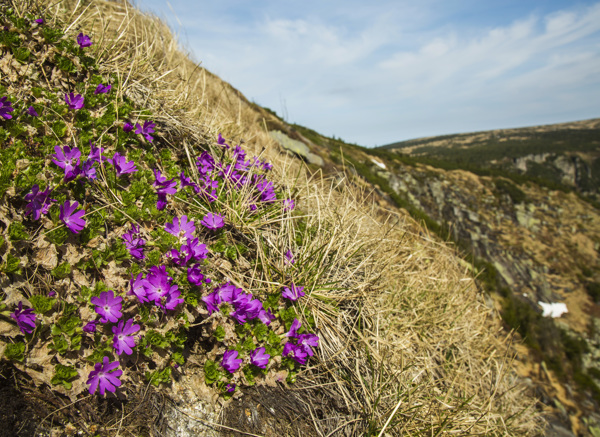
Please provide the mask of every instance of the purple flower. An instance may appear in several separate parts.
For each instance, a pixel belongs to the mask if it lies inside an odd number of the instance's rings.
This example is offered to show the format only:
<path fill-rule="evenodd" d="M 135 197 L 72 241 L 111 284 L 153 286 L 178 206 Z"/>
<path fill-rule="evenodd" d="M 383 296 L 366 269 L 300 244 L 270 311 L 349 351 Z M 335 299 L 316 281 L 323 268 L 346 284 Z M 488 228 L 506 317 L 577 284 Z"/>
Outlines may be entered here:
<path fill-rule="evenodd" d="M 165 208 L 167 204 L 167 198 L 165 194 L 158 193 L 157 201 L 156 206 L 157 210 L 161 211 L 161 210 L 165 209 Z"/>
<path fill-rule="evenodd" d="M 43 24 L 44 23 L 44 19 L 42 18 L 38 18 L 40 19 L 35 19 L 34 21 L 39 24 Z"/>
<path fill-rule="evenodd" d="M 182 188 L 189 186 L 193 188 L 196 193 L 199 192 L 199 188 L 189 177 L 185 176 L 185 172 L 181 172 L 180 175 L 180 183 Z"/>
<path fill-rule="evenodd" d="M 268 171 L 272 169 L 273 167 L 273 165 L 265 161 L 262 165 L 262 168 L 266 171 Z"/>
<path fill-rule="evenodd" d="M 128 133 L 132 131 L 134 127 L 131 123 L 127 122 L 125 122 L 122 127 L 124 132 Z"/>
<path fill-rule="evenodd" d="M 114 335 L 113 340 L 113 345 L 118 355 L 122 355 L 123 351 L 126 355 L 132 355 L 132 348 L 135 347 L 135 340 L 133 336 L 134 333 L 140 330 L 140 326 L 136 324 L 133 326 L 133 319 L 129 319 L 124 325 L 123 319 L 119 321 L 118 326 L 113 326 L 112 331 Z"/>
<path fill-rule="evenodd" d="M 170 287 L 169 291 L 157 304 L 161 309 L 166 310 L 173 310 L 180 304 L 184 303 L 184 299 L 179 297 L 181 293 L 176 284 Z"/>
<path fill-rule="evenodd" d="M 292 211 L 295 207 L 295 201 L 292 199 L 285 199 L 283 203 L 283 208 L 284 212 Z"/>
<path fill-rule="evenodd" d="M 85 210 L 80 210 L 76 212 L 75 211 L 79 204 L 76 200 L 71 204 L 68 199 L 64 204 L 60 206 L 59 218 L 72 233 L 78 234 L 86 225 L 86 221 L 81 217 L 85 214 Z"/>
<path fill-rule="evenodd" d="M 188 245 L 181 245 L 180 250 L 172 249 L 169 253 L 168 251 L 168 256 L 172 259 L 176 265 L 181 266 L 186 266 L 189 261 L 192 257 L 191 251 Z"/>
<path fill-rule="evenodd" d="M 77 37 L 77 43 L 79 44 L 80 48 L 83 48 L 88 47 L 92 45 L 92 42 L 89 36 L 82 33 L 79 33 Z"/>
<path fill-rule="evenodd" d="M 151 301 L 164 310 L 166 309 L 171 310 L 175 308 L 178 304 L 183 303 L 183 299 L 179 299 L 180 293 L 177 285 L 172 283 L 172 279 L 168 276 L 165 266 L 152 266 L 146 280 L 145 288 L 146 290 L 146 297 Z"/>
<path fill-rule="evenodd" d="M 31 116 L 34 117 L 38 117 L 39 115 L 36 110 L 33 106 L 31 106 L 27 109 L 27 113 Z"/>
<path fill-rule="evenodd" d="M 114 291 L 110 290 L 102 293 L 101 292 L 99 297 L 92 297 L 90 301 L 92 304 L 96 305 L 95 312 L 101 316 L 100 323 L 106 323 L 109 321 L 115 324 L 122 315 L 120 311 L 122 307 L 122 297 L 114 295 Z"/>
<path fill-rule="evenodd" d="M 303 348 L 289 342 L 284 345 L 282 356 L 284 356 L 293 358 L 296 362 L 302 365 L 306 364 L 307 358 L 307 352 Z"/>
<path fill-rule="evenodd" d="M 222 145 L 226 144 L 225 143 L 225 139 L 223 138 L 221 133 L 219 133 L 218 136 L 217 140 L 217 144 Z"/>
<path fill-rule="evenodd" d="M 213 157 L 207 152 L 203 151 L 200 157 L 197 158 L 196 165 L 200 174 L 203 176 L 207 176 L 214 168 L 215 162 Z"/>
<path fill-rule="evenodd" d="M 143 274 L 139 273 L 137 277 L 134 279 L 132 274 L 130 281 L 130 289 L 128 293 L 130 295 L 134 295 L 138 298 L 140 302 L 148 302 L 146 288 L 147 284 L 146 279 L 143 278 Z"/>
<path fill-rule="evenodd" d="M 201 300 L 206 304 L 209 315 L 219 310 L 218 306 L 222 301 L 217 291 L 213 291 L 215 292 L 209 294 L 209 295 L 202 297 Z"/>
<path fill-rule="evenodd" d="M 276 200 L 276 196 L 273 184 L 269 181 L 265 179 L 263 175 L 255 175 L 256 188 L 260 193 L 260 200 L 266 203 L 271 203 Z"/>
<path fill-rule="evenodd" d="M 81 153 L 77 146 L 72 149 L 68 146 L 61 147 L 59 146 L 54 146 L 55 154 L 51 155 L 52 162 L 62 169 L 64 170 L 65 177 L 63 181 L 67 182 L 74 179 L 79 175 L 80 167 L 79 169 Z"/>
<path fill-rule="evenodd" d="M 69 108 L 75 110 L 77 110 L 83 108 L 84 104 L 84 98 L 83 96 L 79 94 L 75 95 L 74 93 L 69 93 L 71 94 L 65 94 L 65 101 Z"/>
<path fill-rule="evenodd" d="M 296 318 L 295 318 L 291 326 L 289 331 L 284 335 L 287 337 L 297 338 L 299 334 L 297 332 L 299 328 L 300 330 L 301 324 L 301 322 Z"/>
<path fill-rule="evenodd" d="M 165 225 L 165 231 L 179 238 L 187 238 L 192 239 L 195 229 L 194 221 L 188 221 L 187 215 L 183 215 L 180 220 L 176 215 L 173 219 L 172 223 L 167 222 Z"/>
<path fill-rule="evenodd" d="M 244 306 L 244 310 L 248 319 L 252 320 L 258 317 L 261 312 L 265 310 L 264 309 L 260 300 L 256 299 L 252 299 Z"/>
<path fill-rule="evenodd" d="M 204 279 L 204 275 L 201 272 L 199 263 L 187 269 L 187 275 L 188 281 L 192 284 L 197 286 L 201 286 Z"/>
<path fill-rule="evenodd" d="M 238 354 L 237 350 L 227 350 L 224 354 L 222 362 L 222 367 L 230 373 L 233 373 L 239 369 L 243 360 L 237 358 Z"/>
<path fill-rule="evenodd" d="M 47 214 L 50 207 L 51 203 L 57 201 L 54 199 L 50 199 L 50 194 L 52 190 L 49 188 L 42 192 L 39 191 L 39 187 L 36 183 L 32 188 L 31 192 L 25 196 L 25 200 L 29 202 L 24 209 L 26 210 L 25 217 L 29 214 L 33 215 L 34 220 L 38 220 L 41 216 L 41 214 Z"/>
<path fill-rule="evenodd" d="M 90 153 L 88 154 L 88 158 L 87 160 L 91 162 L 98 163 L 102 161 L 107 161 L 108 159 L 107 157 L 103 155 L 104 151 L 104 149 L 96 146 L 90 141 L 89 140 L 90 146 Z"/>
<path fill-rule="evenodd" d="M 102 93 L 104 94 L 110 92 L 111 88 L 111 85 L 109 84 L 107 85 L 99 84 L 95 90 L 94 93 L 96 95 Z"/>
<path fill-rule="evenodd" d="M 286 298 L 292 301 L 295 301 L 304 296 L 305 294 L 303 291 L 304 287 L 302 286 L 296 286 L 296 285 L 292 283 L 290 288 L 286 287 L 285 286 L 284 290 L 282 294 L 282 297 Z"/>
<path fill-rule="evenodd" d="M 138 171 L 133 160 L 131 161 L 126 161 L 126 157 L 121 155 L 119 152 L 116 152 L 113 157 L 113 158 L 109 160 L 115 168 L 116 172 L 116 176 L 119 177 L 125 174 L 133 173 Z"/>
<path fill-rule="evenodd" d="M 135 133 L 137 134 L 141 134 L 145 137 L 147 141 L 152 142 L 153 138 L 150 134 L 155 132 L 154 128 L 156 126 L 154 122 L 150 121 L 145 121 L 143 126 L 142 126 L 138 123 L 135 124 L 136 129 Z"/>
<path fill-rule="evenodd" d="M 205 244 L 199 244 L 198 238 L 194 238 L 192 241 L 188 240 L 188 244 L 187 244 L 191 251 L 192 256 L 195 260 L 199 260 L 206 259 L 208 254 L 208 250 Z"/>
<path fill-rule="evenodd" d="M 94 394 L 99 387 L 100 395 L 104 395 L 105 391 L 115 392 L 116 387 L 120 386 L 121 382 L 118 378 L 123 374 L 122 370 L 114 370 L 119 366 L 119 362 L 117 361 L 110 363 L 109 358 L 105 356 L 103 359 L 103 363 L 95 363 L 95 370 L 90 372 L 87 382 L 90 386 L 89 389 L 89 394 Z"/>
<path fill-rule="evenodd" d="M 52 297 L 56 296 L 56 292 L 54 291 L 49 291 L 48 293 L 48 297 Z"/>
<path fill-rule="evenodd" d="M 290 249 L 288 249 L 284 256 L 285 256 L 284 261 L 284 265 L 290 265 L 295 263 L 295 261 L 292 253 Z"/>
<path fill-rule="evenodd" d="M 34 309 L 31 308 L 23 309 L 23 305 L 21 301 L 18 304 L 18 308 L 12 313 L 10 315 L 16 322 L 19 328 L 23 334 L 27 333 L 28 334 L 32 333 L 35 328 L 35 320 L 36 314 L 34 313 Z"/>
<path fill-rule="evenodd" d="M 236 388 L 236 384 L 234 383 L 228 383 L 225 388 L 225 389 L 227 392 L 228 393 L 234 393 Z"/>
<path fill-rule="evenodd" d="M 132 257 L 140 260 L 145 258 L 144 252 L 145 240 L 139 237 L 139 227 L 132 224 L 129 232 L 122 235 L 125 245 Z"/>
<path fill-rule="evenodd" d="M 215 288 L 215 292 L 218 292 L 220 301 L 229 303 L 233 304 L 234 301 L 239 302 L 239 297 L 243 294 L 243 290 L 229 283 L 225 283 L 220 285 Z"/>
<path fill-rule="evenodd" d="M 166 177 L 163 177 L 158 169 L 154 169 L 155 179 L 153 186 L 157 188 L 157 193 L 158 197 L 157 204 L 157 209 L 160 210 L 165 209 L 167 202 L 166 194 L 175 194 L 177 191 L 177 182 L 174 178 L 170 180 L 167 180 Z"/>
<path fill-rule="evenodd" d="M 268 326 L 276 317 L 273 315 L 270 309 L 266 310 L 266 312 L 263 308 L 263 310 L 259 312 L 258 317 L 261 322 Z"/>
<path fill-rule="evenodd" d="M 11 105 L 11 102 L 9 101 L 7 96 L 3 96 L 5 97 L 0 98 L 0 117 L 2 117 L 5 119 L 11 119 L 12 117 L 13 116 L 8 113 L 14 111 L 14 109 Z"/>
<path fill-rule="evenodd" d="M 95 320 L 88 322 L 82 329 L 83 331 L 88 333 L 92 333 L 96 332 L 97 326 L 96 326 L 99 322 Z"/>
<path fill-rule="evenodd" d="M 253 351 L 250 355 L 250 363 L 260 368 L 265 369 L 269 361 L 270 355 L 265 353 L 265 347 L 260 347 Z"/>
<path fill-rule="evenodd" d="M 319 341 L 319 337 L 314 334 L 301 334 L 297 336 L 298 340 L 297 345 L 303 349 L 309 356 L 313 356 L 314 353 L 311 347 L 318 347 Z"/>
<path fill-rule="evenodd" d="M 91 181 L 95 180 L 97 178 L 97 174 L 94 161 L 87 160 L 86 161 L 82 163 L 79 167 L 79 174 L 84 177 Z"/>
<path fill-rule="evenodd" d="M 203 225 L 207 228 L 213 230 L 221 228 L 224 226 L 224 221 L 222 216 L 218 214 L 208 213 L 207 216 L 206 214 L 201 222 L 202 226 Z"/>

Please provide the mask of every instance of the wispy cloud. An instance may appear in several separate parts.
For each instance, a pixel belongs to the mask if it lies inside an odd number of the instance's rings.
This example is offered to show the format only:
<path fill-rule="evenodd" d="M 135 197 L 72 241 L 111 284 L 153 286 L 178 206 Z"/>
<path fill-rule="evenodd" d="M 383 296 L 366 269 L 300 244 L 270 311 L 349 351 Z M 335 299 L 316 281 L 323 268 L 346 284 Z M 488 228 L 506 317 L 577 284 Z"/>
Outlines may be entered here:
<path fill-rule="evenodd" d="M 357 1 L 308 2 L 301 11 L 284 2 L 267 1 L 263 4 L 239 2 L 198 3 L 194 6 L 173 0 L 172 4 L 187 36 L 187 45 L 203 64 L 259 103 L 281 112 L 283 100 L 290 119 L 327 134 L 333 134 L 363 145 L 381 144 L 406 138 L 453 132 L 555 122 L 600 116 L 600 61 L 600 3 L 573 7 L 567 2 L 561 7 L 546 11 L 521 9 L 511 18 L 488 16 L 478 20 L 459 19 L 460 14 L 441 1 L 414 2 L 382 1 L 373 6 Z M 140 4 L 156 8 L 162 7 L 158 0 L 143 0 Z M 465 0 L 464 11 L 476 4 Z"/>

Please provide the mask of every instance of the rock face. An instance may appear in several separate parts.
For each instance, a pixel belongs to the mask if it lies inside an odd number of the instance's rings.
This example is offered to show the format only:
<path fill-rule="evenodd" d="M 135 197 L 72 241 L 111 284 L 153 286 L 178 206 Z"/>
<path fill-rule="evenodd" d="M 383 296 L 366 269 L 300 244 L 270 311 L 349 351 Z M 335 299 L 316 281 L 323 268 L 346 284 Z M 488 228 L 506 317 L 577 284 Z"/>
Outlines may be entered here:
<path fill-rule="evenodd" d="M 322 167 L 324 163 L 323 159 L 318 155 L 312 152 L 306 144 L 300 141 L 291 138 L 281 131 L 270 131 L 269 134 L 273 138 L 285 149 L 295 154 L 307 162 Z"/>
<path fill-rule="evenodd" d="M 446 171 L 427 166 L 399 167 L 394 172 L 380 171 L 376 166 L 372 170 L 388 180 L 391 187 L 438 223 L 447 223 L 456 239 L 468 242 L 475 255 L 487 260 L 495 266 L 505 284 L 515 292 L 526 296 L 534 305 L 538 302 L 565 302 L 570 311 L 564 318 L 573 329 L 583 333 L 587 328 L 589 307 L 595 305 L 585 291 L 586 281 L 581 279 L 591 271 L 600 271 L 598 251 L 600 247 L 600 212 L 572 193 L 564 193 L 533 185 L 514 187 L 525 195 L 525 201 L 515 203 L 505 188 L 513 183 L 503 178 L 480 177 L 462 170 Z"/>

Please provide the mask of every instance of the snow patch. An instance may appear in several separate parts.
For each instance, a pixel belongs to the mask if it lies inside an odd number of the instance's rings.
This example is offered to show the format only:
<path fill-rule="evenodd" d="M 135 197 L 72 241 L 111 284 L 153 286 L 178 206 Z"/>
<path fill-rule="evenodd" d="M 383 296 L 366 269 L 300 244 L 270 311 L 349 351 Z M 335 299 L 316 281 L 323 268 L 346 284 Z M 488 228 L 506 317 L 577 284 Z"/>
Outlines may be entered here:
<path fill-rule="evenodd" d="M 386 168 L 385 164 L 381 162 L 375 160 L 371 158 L 371 161 L 376 165 L 385 170 Z"/>
<path fill-rule="evenodd" d="M 542 307 L 543 311 L 543 317 L 550 317 L 555 318 L 559 317 L 563 314 L 568 312 L 566 304 L 562 303 L 550 303 L 538 302 L 541 307 Z"/>

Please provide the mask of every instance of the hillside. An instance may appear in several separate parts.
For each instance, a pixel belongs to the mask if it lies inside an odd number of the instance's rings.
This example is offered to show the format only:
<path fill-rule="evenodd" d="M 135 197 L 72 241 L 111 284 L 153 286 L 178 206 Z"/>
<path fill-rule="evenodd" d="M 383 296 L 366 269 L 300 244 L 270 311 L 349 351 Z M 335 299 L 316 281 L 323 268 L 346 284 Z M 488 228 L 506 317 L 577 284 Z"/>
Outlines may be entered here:
<path fill-rule="evenodd" d="M 427 158 L 442 165 L 465 169 L 480 173 L 503 173 L 530 180 L 553 189 L 574 189 L 579 193 L 596 201 L 600 200 L 600 118 L 584 121 L 514 129 L 507 129 L 416 139 L 382 146 L 383 149 L 409 156 Z"/>
<path fill-rule="evenodd" d="M 322 136 L 302 126 L 295 125 L 288 128 L 289 142 L 299 141 L 311 146 L 306 149 L 320 157 L 323 170 L 327 172 L 350 170 L 358 180 L 373 187 L 373 198 L 388 209 L 402 208 L 443 239 L 451 241 L 459 248 L 470 269 L 478 275 L 480 287 L 488 292 L 488 305 L 498 310 L 506 327 L 518 331 L 527 348 L 520 348 L 518 371 L 531 380 L 543 402 L 553 410 L 560 421 L 576 435 L 596 432 L 600 394 L 597 363 L 600 356 L 598 331 L 600 268 L 598 253 L 600 246 L 600 213 L 593 201 L 565 184 L 517 173 L 511 168 L 463 165 L 459 159 L 443 160 L 443 156 L 460 156 L 461 150 L 446 148 L 448 137 L 415 140 L 411 143 L 438 144 L 435 157 L 407 155 L 383 149 L 367 149 Z M 565 304 L 569 312 L 558 319 L 544 317 L 541 303 L 548 304 Z M 525 132 L 549 132 L 566 130 L 565 125 L 514 130 L 525 139 Z M 597 129 L 597 120 L 567 124 L 572 131 Z M 588 144 L 578 144 L 573 148 L 595 153 L 597 136 L 592 135 Z M 525 151 L 513 150 L 515 156 L 530 156 L 527 147 Z M 477 138 L 491 138 L 496 132 L 478 133 Z M 319 165 L 317 159 L 305 157 L 313 166 Z M 272 121 L 272 129 L 285 128 Z M 289 149 L 298 151 L 300 146 L 289 144 Z M 568 143 L 559 146 L 568 151 Z"/>
<path fill-rule="evenodd" d="M 127 2 L 14 0 L 0 3 L 0 96 L 2 103 L 0 134 L 0 298 L 0 421 L 4 435 L 271 435 L 539 435 L 546 426 L 524 381 L 514 370 L 510 342 L 494 312 L 487 307 L 470 271 L 455 251 L 401 211 L 389 209 L 381 197 L 373 197 L 369 184 L 322 157 L 316 146 L 309 165 L 284 149 L 267 128 L 274 124 L 289 132 L 294 129 L 243 97 L 237 90 L 186 58 L 163 22 L 139 12 Z M 295 134 L 293 146 L 314 147 L 302 134 Z"/>

